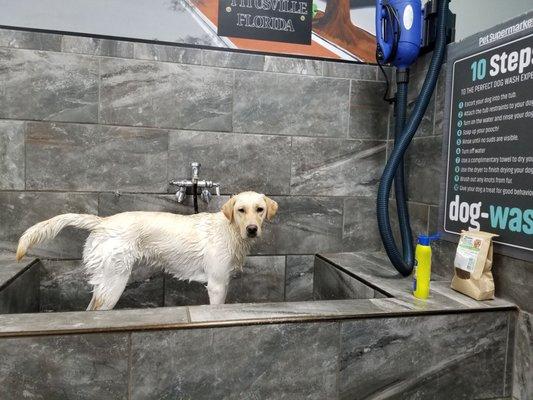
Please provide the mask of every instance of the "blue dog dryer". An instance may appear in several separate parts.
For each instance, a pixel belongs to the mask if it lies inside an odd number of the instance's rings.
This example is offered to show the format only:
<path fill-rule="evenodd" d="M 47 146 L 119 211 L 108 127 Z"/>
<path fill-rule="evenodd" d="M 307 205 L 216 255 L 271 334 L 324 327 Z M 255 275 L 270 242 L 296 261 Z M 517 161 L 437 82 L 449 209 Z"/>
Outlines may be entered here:
<path fill-rule="evenodd" d="M 424 116 L 437 82 L 444 58 L 447 42 L 451 35 L 447 23 L 451 20 L 448 5 L 450 0 L 434 0 L 428 3 L 422 12 L 421 0 L 377 0 L 376 9 L 376 19 L 377 59 L 379 64 L 391 64 L 396 67 L 396 78 L 397 88 L 394 100 L 395 120 L 395 140 L 393 149 L 382 174 L 377 196 L 377 218 L 380 235 L 387 254 L 394 267 L 404 276 L 410 275 L 414 266 L 414 250 L 412 233 L 410 225 L 404 178 L 404 166 L 403 157 Z M 424 44 L 428 47 L 428 37 L 433 35 L 435 39 L 433 54 L 423 86 L 410 116 L 406 120 L 409 67 L 415 62 Z M 402 245 L 402 252 L 398 249 L 392 232 L 388 208 L 390 192 L 394 180 L 395 194 Z M 437 16 L 435 27 L 430 18 L 430 13 Z"/>
<path fill-rule="evenodd" d="M 377 0 L 376 11 L 376 34 L 378 58 L 381 62 L 391 63 L 399 69 L 403 69 L 407 68 L 415 62 L 419 54 L 422 43 L 422 9 L 421 0 Z"/>

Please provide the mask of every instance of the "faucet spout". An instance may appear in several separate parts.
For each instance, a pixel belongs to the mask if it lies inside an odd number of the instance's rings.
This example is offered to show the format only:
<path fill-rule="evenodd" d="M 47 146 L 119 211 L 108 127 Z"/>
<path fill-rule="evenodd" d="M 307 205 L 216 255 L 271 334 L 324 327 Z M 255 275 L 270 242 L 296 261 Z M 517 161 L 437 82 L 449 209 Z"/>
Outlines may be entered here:
<path fill-rule="evenodd" d="M 191 165 L 190 163 L 192 173 L 191 174 L 191 179 L 193 183 L 194 183 L 198 182 L 199 178 L 199 175 L 201 164 L 197 162 L 191 162 Z"/>

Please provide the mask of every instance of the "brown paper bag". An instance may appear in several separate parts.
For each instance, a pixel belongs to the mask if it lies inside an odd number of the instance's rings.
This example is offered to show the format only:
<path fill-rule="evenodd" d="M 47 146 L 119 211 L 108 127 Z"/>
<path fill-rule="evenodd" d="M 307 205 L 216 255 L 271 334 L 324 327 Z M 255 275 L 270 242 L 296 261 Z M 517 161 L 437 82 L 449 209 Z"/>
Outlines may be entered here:
<path fill-rule="evenodd" d="M 455 273 L 451 283 L 452 288 L 477 300 L 485 300 L 494 298 L 494 282 L 492 272 L 491 273 L 493 258 L 493 246 L 492 239 L 499 235 L 480 231 L 462 231 L 456 253 L 454 264 Z"/>

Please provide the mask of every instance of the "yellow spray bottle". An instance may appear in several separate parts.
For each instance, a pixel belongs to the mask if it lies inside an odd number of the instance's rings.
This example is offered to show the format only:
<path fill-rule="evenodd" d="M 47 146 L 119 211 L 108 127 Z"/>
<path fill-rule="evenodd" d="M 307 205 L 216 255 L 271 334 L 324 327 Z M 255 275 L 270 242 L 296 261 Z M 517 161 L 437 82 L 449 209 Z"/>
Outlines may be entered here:
<path fill-rule="evenodd" d="M 430 288 L 431 266 L 431 261 L 432 253 L 430 245 L 431 241 L 439 239 L 440 235 L 437 234 L 432 236 L 423 235 L 419 235 L 415 251 L 415 263 L 413 276 L 414 280 L 413 285 L 413 295 L 418 298 L 423 299 L 427 299 L 429 296 Z"/>

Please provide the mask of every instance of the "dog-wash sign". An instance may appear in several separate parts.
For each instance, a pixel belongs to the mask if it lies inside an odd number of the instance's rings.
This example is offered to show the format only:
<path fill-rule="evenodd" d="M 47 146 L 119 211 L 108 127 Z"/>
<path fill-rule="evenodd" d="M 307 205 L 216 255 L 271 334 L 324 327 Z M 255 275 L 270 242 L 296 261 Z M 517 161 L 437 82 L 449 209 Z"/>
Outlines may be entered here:
<path fill-rule="evenodd" d="M 238 37 L 263 40 L 305 44 L 311 44 L 312 12 L 312 0 L 219 0 L 218 27 L 218 35 L 223 36 Z"/>
<path fill-rule="evenodd" d="M 474 228 L 498 234 L 495 242 L 533 252 L 533 34 L 505 44 L 458 60 L 453 64 L 452 91 L 450 114 L 449 145 L 448 149 L 444 225 L 445 232 L 458 233 L 463 229 Z"/>

